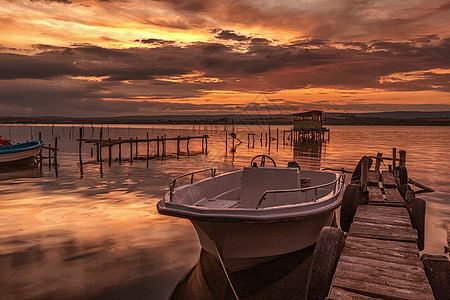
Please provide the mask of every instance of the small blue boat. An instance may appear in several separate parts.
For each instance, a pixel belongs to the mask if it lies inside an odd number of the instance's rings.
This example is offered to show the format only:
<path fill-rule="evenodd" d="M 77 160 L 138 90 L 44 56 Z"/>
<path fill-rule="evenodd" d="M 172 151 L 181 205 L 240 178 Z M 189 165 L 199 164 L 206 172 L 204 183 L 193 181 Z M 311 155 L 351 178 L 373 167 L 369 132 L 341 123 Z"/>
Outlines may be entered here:
<path fill-rule="evenodd" d="M 29 142 L 22 143 L 0 147 L 0 165 L 18 164 L 30 162 L 35 161 L 38 155 L 39 155 L 44 144 L 44 140 L 37 140 Z"/>

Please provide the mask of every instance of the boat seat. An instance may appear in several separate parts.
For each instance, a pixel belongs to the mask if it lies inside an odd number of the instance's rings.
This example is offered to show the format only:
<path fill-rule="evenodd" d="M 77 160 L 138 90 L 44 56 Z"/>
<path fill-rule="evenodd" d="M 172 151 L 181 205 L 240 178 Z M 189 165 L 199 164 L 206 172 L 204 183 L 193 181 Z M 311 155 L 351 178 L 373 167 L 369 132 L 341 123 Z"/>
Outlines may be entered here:
<path fill-rule="evenodd" d="M 213 198 L 204 198 L 193 204 L 196 206 L 211 208 L 220 209 L 229 208 L 233 208 L 239 205 L 241 201 L 235 200 L 211 199 Z"/>
<path fill-rule="evenodd" d="M 240 197 L 241 201 L 245 203 L 245 207 L 249 207 L 253 208 L 259 200 L 262 194 L 267 190 L 291 189 L 300 188 L 299 173 L 298 168 L 257 167 L 244 167 L 242 179 L 242 187 Z M 269 194 L 261 207 L 285 204 L 293 204 L 299 202 L 299 195 L 296 193 L 287 193 L 283 194 Z"/>

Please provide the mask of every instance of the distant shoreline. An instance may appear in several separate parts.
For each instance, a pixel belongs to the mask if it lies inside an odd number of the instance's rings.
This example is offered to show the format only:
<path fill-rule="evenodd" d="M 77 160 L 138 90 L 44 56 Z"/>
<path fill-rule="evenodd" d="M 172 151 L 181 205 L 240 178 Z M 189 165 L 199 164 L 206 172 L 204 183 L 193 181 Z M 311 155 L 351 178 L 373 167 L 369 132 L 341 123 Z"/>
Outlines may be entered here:
<path fill-rule="evenodd" d="M 109 118 L 101 119 L 97 118 L 93 119 L 59 119 L 55 120 L 53 119 L 17 118 L 9 118 L 0 120 L 0 124 L 22 124 L 37 125 L 41 124 L 55 125 L 102 124 L 112 124 L 149 125 L 233 125 L 231 124 L 240 125 L 292 125 L 294 120 L 276 119 L 249 119 L 205 120 L 141 120 L 137 119 L 133 120 L 120 120 Z M 356 118 L 358 117 L 345 118 L 327 117 L 324 126 L 342 125 L 347 126 L 450 126 L 450 118 L 440 118 L 426 119 L 422 118 L 408 119 L 386 118 Z"/>

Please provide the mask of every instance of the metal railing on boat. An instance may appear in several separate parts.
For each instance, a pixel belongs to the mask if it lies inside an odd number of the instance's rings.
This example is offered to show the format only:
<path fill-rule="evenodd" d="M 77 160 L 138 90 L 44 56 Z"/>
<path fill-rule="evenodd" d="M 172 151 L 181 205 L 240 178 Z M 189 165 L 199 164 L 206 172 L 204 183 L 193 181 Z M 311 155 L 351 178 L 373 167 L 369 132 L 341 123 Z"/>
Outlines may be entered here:
<path fill-rule="evenodd" d="M 267 194 L 281 193 L 300 192 L 306 192 L 312 190 L 314 190 L 314 198 L 313 202 L 316 202 L 317 198 L 317 190 L 331 185 L 334 185 L 333 190 L 333 196 L 336 194 L 337 190 L 341 189 L 345 181 L 345 176 L 344 174 L 340 174 L 336 179 L 328 183 L 323 184 L 314 186 L 313 187 L 309 187 L 294 189 L 268 190 L 264 192 L 263 193 L 260 198 L 255 208 L 256 209 L 258 209 L 262 203 L 266 198 Z"/>
<path fill-rule="evenodd" d="M 190 183 L 192 184 L 194 181 L 194 175 L 196 174 L 205 172 L 210 171 L 211 173 L 211 177 L 214 177 L 216 174 L 216 169 L 212 168 L 206 168 L 208 169 L 204 169 L 191 172 L 180 175 L 175 177 L 171 180 L 169 188 L 170 190 L 170 202 L 173 202 L 173 195 L 176 181 L 179 179 L 190 175 L 191 176 Z"/>

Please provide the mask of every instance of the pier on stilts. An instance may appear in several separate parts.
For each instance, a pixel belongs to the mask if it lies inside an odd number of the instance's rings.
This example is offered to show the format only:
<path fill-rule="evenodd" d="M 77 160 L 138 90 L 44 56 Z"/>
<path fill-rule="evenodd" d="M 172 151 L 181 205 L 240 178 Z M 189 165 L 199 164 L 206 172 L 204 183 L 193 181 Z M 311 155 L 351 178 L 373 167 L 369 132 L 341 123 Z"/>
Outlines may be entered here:
<path fill-rule="evenodd" d="M 406 151 L 400 151 L 398 160 L 395 147 L 392 158 L 383 158 L 381 152 L 375 157 L 363 157 L 353 173 L 352 180 L 344 192 L 340 218 L 342 230 L 334 227 L 324 227 L 316 245 L 308 285 L 307 299 L 436 299 L 445 299 L 449 287 L 441 282 L 449 279 L 450 263 L 445 256 L 423 255 L 421 259 L 419 251 L 424 250 L 425 216 L 426 204 L 424 200 L 415 197 L 413 190 L 408 185 L 409 181 L 406 170 Z M 388 171 L 379 171 L 383 159 L 392 161 Z M 376 159 L 374 169 L 370 169 L 373 162 L 372 158 Z"/>
<path fill-rule="evenodd" d="M 149 138 L 148 132 L 146 138 L 124 138 L 120 137 L 116 139 L 109 138 L 105 139 L 103 137 L 103 129 L 100 130 L 100 135 L 98 139 L 87 138 L 83 138 L 83 131 L 80 127 L 79 139 L 76 140 L 79 142 L 79 152 L 80 166 L 83 164 L 82 159 L 82 144 L 85 143 L 94 145 L 96 149 L 96 162 L 104 162 L 102 148 L 108 148 L 108 158 L 107 160 L 110 166 L 113 159 L 112 156 L 113 147 L 117 145 L 118 151 L 118 159 L 119 163 L 128 159 L 123 157 L 122 152 L 122 147 L 129 147 L 129 160 L 131 164 L 134 160 L 164 159 L 173 158 L 178 158 L 182 156 L 191 156 L 199 153 L 204 154 L 208 154 L 208 135 L 190 136 L 183 136 L 179 135 L 175 137 L 168 137 L 165 135 L 154 138 Z M 190 140 L 201 140 L 201 152 L 190 149 Z M 168 153 L 167 147 L 167 142 L 174 142 L 177 144 L 172 148 L 176 148 L 176 153 Z M 156 153 L 150 155 L 150 143 L 156 143 Z M 139 143 L 145 144 L 146 149 L 145 153 L 139 154 Z M 185 152 L 181 147 L 181 142 L 185 142 Z M 92 149 L 91 150 L 91 157 L 94 156 Z"/>

